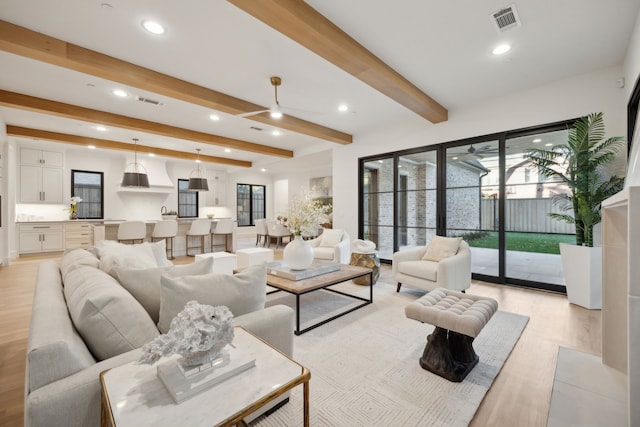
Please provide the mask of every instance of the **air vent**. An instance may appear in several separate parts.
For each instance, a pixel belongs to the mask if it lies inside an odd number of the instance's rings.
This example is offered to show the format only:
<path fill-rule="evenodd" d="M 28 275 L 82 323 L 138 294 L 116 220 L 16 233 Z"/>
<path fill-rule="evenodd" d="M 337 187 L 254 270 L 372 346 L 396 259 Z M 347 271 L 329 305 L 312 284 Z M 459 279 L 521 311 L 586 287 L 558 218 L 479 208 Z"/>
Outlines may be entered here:
<path fill-rule="evenodd" d="M 521 23 L 514 3 L 506 7 L 491 14 L 490 16 L 496 27 L 501 32 L 521 25 Z"/>
<path fill-rule="evenodd" d="M 263 131 L 263 129 L 255 126 L 251 126 L 250 129 L 258 131 Z"/>
<path fill-rule="evenodd" d="M 164 105 L 162 102 L 155 100 L 139 96 L 137 96 L 137 100 L 141 102 L 142 102 L 158 106 L 162 106 Z"/>

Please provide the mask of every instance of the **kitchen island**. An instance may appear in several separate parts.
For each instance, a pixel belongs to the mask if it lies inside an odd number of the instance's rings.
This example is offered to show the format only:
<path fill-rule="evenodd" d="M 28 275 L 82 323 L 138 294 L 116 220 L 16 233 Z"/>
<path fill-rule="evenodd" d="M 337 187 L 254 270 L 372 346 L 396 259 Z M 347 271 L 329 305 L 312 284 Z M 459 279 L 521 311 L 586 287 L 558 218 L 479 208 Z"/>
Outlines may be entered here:
<path fill-rule="evenodd" d="M 66 249 L 81 247 L 88 248 L 98 240 L 117 240 L 118 225 L 126 220 L 62 220 L 58 221 L 30 220 L 32 221 L 16 221 L 18 241 L 19 255 L 37 253 L 62 251 Z M 195 218 L 179 218 L 177 235 L 174 241 L 174 256 L 186 256 L 186 234 Z M 160 220 L 146 220 L 147 232 L 145 240 L 151 242 L 151 234 L 155 225 Z M 226 252 L 235 252 L 236 244 L 236 228 L 234 227 L 232 237 L 228 242 Z M 214 236 L 215 244 L 224 245 L 224 236 Z M 209 250 L 212 236 L 205 237 L 205 251 Z M 219 219 L 211 219 L 213 232 Z"/>

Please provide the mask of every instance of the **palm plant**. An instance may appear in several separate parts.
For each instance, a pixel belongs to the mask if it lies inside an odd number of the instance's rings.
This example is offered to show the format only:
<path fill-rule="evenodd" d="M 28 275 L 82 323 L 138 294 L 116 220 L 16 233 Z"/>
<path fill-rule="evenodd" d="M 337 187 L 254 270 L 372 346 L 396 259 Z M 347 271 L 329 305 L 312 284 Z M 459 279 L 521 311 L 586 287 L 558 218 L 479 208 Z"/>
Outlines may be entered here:
<path fill-rule="evenodd" d="M 593 247 L 593 227 L 601 221 L 601 202 L 621 190 L 624 184 L 624 178 L 606 173 L 605 166 L 612 161 L 624 144 L 624 137 L 612 137 L 605 140 L 605 128 L 602 113 L 593 113 L 577 120 L 569 130 L 567 143 L 551 147 L 549 150 L 535 149 L 528 150 L 526 154 L 528 160 L 537 168 L 540 175 L 564 183 L 570 192 L 554 195 L 554 202 L 560 207 L 561 213 L 548 213 L 551 218 L 575 224 L 576 234 L 576 245 Z"/>

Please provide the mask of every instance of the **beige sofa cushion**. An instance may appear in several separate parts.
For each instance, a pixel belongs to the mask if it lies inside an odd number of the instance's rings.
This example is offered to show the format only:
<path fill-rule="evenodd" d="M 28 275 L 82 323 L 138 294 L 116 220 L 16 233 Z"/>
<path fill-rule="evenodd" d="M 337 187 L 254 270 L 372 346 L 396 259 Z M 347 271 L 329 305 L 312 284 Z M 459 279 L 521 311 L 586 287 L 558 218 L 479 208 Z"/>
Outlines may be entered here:
<path fill-rule="evenodd" d="M 427 261 L 421 260 L 416 261 L 403 261 L 398 264 L 398 272 L 411 276 L 416 277 L 435 282 L 437 281 L 437 272 L 438 266 L 436 262 Z"/>
<path fill-rule="evenodd" d="M 174 265 L 166 258 L 166 244 L 164 240 L 153 243 L 145 243 L 130 245 L 112 241 L 103 240 L 96 243 L 94 248 L 97 253 L 100 260 L 100 269 L 115 277 L 115 268 L 136 268 L 141 269 Z"/>
<path fill-rule="evenodd" d="M 158 323 L 159 319 L 161 292 L 161 277 L 164 273 L 169 277 L 188 276 L 212 273 L 214 258 L 208 257 L 190 264 L 144 269 L 135 269 L 120 267 L 115 268 L 117 278 L 122 286 L 130 292 L 147 311 L 154 323 Z"/>
<path fill-rule="evenodd" d="M 72 270 L 81 266 L 90 266 L 94 268 L 98 268 L 100 263 L 99 259 L 94 253 L 80 248 L 67 251 L 62 255 L 59 266 L 63 278 Z"/>
<path fill-rule="evenodd" d="M 99 269 L 83 266 L 69 272 L 65 279 L 65 296 L 70 315 L 76 328 L 92 353 L 97 360 L 103 360 L 142 346 L 156 337 L 158 333 L 153 321 L 143 307 L 115 279 Z"/>
<path fill-rule="evenodd" d="M 461 237 L 452 238 L 452 237 L 434 236 L 428 245 L 426 252 L 423 258 L 425 260 L 438 262 L 449 257 L 456 255 L 460 246 L 462 239 Z"/>
<path fill-rule="evenodd" d="M 172 319 L 182 310 L 187 302 L 194 300 L 201 304 L 216 306 L 226 305 L 235 317 L 254 311 L 263 309 L 266 301 L 266 263 L 249 267 L 241 272 L 234 275 L 220 274 L 210 274 L 195 276 L 170 277 L 166 275 L 161 276 L 161 302 L 158 329 L 163 333 L 167 333 Z"/>

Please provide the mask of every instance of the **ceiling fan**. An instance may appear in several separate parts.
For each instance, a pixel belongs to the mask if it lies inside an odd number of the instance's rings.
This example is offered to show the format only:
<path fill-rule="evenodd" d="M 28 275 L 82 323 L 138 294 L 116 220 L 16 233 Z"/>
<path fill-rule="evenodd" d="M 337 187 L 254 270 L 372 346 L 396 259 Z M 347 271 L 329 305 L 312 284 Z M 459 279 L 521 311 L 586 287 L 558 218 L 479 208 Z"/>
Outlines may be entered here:
<path fill-rule="evenodd" d="M 463 151 L 457 152 L 451 150 L 447 150 L 448 158 L 452 160 L 459 160 L 463 161 L 468 160 L 476 160 L 481 159 L 488 156 L 493 156 L 497 155 L 498 151 L 498 147 L 491 145 L 491 144 L 477 148 L 475 148 L 472 143 L 465 151 L 463 146 Z"/>
<path fill-rule="evenodd" d="M 283 115 L 282 109 L 283 110 L 299 111 L 304 112 L 311 113 L 311 111 L 302 110 L 286 107 L 282 107 L 279 102 L 278 97 L 278 88 L 282 83 L 282 79 L 277 76 L 270 77 L 270 81 L 274 89 L 274 103 L 272 103 L 269 109 L 261 110 L 250 112 L 245 113 L 237 114 L 238 117 L 248 117 L 259 114 L 269 112 L 271 118 L 276 119 L 280 119 Z"/>

